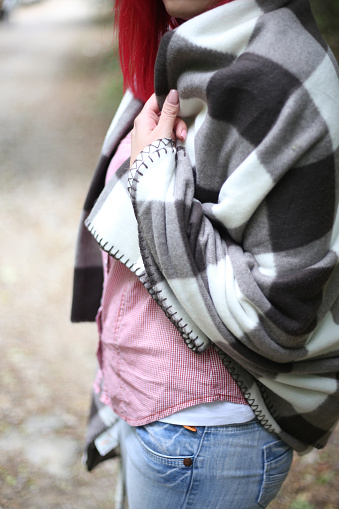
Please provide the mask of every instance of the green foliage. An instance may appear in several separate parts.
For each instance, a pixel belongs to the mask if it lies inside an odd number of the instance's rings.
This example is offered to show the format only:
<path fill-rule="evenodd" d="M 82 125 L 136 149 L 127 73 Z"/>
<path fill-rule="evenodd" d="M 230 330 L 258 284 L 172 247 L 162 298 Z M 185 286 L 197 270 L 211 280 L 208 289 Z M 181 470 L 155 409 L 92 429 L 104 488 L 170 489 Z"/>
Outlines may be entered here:
<path fill-rule="evenodd" d="M 327 471 L 322 472 L 321 474 L 317 476 L 316 482 L 319 484 L 325 485 L 331 483 L 335 476 L 336 475 L 335 472 L 327 470 Z"/>
<path fill-rule="evenodd" d="M 17 481 L 14 476 L 8 475 L 5 480 L 6 484 L 8 484 L 8 485 L 13 487 L 17 485 Z"/>
<path fill-rule="evenodd" d="M 119 63 L 117 58 L 114 54 L 108 53 L 102 59 L 100 77 L 101 75 L 101 81 L 97 90 L 97 100 L 95 105 L 98 113 L 101 113 L 107 111 L 112 111 L 112 116 L 118 107 L 123 94 L 123 81 Z"/>
<path fill-rule="evenodd" d="M 315 509 L 314 505 L 309 503 L 308 501 L 301 499 L 296 499 L 296 500 L 292 502 L 292 503 L 289 507 L 289 509 Z"/>
<path fill-rule="evenodd" d="M 325 35 L 331 35 L 338 34 L 339 30 L 339 2 L 336 0 L 310 0 L 312 10 L 317 21 L 320 29 Z"/>

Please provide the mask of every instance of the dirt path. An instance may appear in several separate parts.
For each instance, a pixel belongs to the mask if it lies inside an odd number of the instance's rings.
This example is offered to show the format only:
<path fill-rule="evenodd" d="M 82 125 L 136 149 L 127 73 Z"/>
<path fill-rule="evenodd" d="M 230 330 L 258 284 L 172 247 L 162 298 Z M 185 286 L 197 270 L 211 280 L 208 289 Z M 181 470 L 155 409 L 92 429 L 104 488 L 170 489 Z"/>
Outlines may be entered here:
<path fill-rule="evenodd" d="M 79 213 L 104 135 L 116 105 L 102 99 L 113 75 L 109 63 L 111 33 L 101 20 L 108 3 L 88 0 L 47 0 L 42 3 L 16 10 L 8 25 L 0 26 L 0 228 L 1 238 L 0 265 L 0 342 L 2 353 L 0 360 L 0 506 L 7 509 L 25 508 L 112 508 L 114 463 L 110 463 L 91 475 L 87 474 L 80 462 L 88 408 L 90 386 L 95 370 L 96 333 L 94 325 L 70 325 L 69 316 L 74 246 Z"/>
<path fill-rule="evenodd" d="M 88 474 L 80 462 L 88 408 L 90 387 L 95 369 L 96 330 L 93 324 L 70 325 L 69 318 L 73 258 L 78 219 L 85 193 L 105 134 L 118 100 L 119 92 L 111 86 L 119 80 L 111 56 L 111 23 L 102 23 L 109 2 L 94 0 L 46 0 L 41 3 L 17 9 L 8 25 L 0 26 L 0 336 L 0 509 L 104 509 L 113 507 L 113 489 L 116 464 L 110 461 Z M 339 436 L 335 433 L 326 451 L 296 459 L 289 480 L 271 509 L 338 509 Z"/>

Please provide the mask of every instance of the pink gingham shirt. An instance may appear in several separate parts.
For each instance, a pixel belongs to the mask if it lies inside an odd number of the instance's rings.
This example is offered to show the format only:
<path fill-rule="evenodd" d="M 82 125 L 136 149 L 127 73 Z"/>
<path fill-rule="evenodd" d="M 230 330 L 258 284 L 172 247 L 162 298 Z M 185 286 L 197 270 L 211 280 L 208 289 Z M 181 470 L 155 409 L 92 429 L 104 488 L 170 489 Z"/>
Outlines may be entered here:
<path fill-rule="evenodd" d="M 103 253 L 104 263 L 106 268 L 101 306 L 97 317 L 100 339 L 98 354 L 100 369 L 96 383 L 96 387 L 102 384 L 102 401 L 112 407 L 116 414 L 133 426 L 140 426 L 166 417 L 180 410 L 202 403 L 217 401 L 227 401 L 232 403 L 247 404 L 240 390 L 226 369 L 217 353 L 211 348 L 202 354 L 196 354 L 187 347 L 178 331 L 151 297 L 135 275 L 121 263 Z M 130 134 L 120 144 L 107 172 L 106 183 L 118 168 L 130 155 Z"/>

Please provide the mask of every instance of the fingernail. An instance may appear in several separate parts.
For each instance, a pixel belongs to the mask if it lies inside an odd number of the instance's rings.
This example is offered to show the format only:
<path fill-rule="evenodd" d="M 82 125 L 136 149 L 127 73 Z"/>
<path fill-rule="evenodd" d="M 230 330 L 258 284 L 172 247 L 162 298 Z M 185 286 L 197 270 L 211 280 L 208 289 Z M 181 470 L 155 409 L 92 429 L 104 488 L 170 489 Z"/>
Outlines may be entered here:
<path fill-rule="evenodd" d="M 181 132 L 181 139 L 183 142 L 186 138 L 187 134 L 187 130 L 185 129 L 184 128 Z"/>
<path fill-rule="evenodd" d="M 179 102 L 179 98 L 178 91 L 174 89 L 172 89 L 169 93 L 167 99 L 168 97 L 168 101 L 170 104 L 177 105 Z"/>

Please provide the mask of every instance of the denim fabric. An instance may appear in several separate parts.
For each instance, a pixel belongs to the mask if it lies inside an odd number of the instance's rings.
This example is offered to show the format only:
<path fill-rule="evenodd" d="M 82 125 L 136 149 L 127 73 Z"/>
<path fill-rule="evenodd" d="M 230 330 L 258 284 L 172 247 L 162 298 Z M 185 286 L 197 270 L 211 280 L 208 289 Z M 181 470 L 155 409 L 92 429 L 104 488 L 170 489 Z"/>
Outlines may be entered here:
<path fill-rule="evenodd" d="M 188 430 L 181 426 L 158 422 L 134 428 L 122 422 L 122 455 L 129 509 L 250 509 L 265 508 L 274 499 L 287 475 L 291 465 L 293 452 L 289 446 L 275 435 L 266 431 L 255 419 L 254 420 L 243 424 L 205 427 L 198 427 L 196 432 Z"/>

